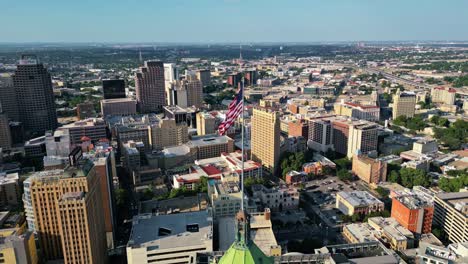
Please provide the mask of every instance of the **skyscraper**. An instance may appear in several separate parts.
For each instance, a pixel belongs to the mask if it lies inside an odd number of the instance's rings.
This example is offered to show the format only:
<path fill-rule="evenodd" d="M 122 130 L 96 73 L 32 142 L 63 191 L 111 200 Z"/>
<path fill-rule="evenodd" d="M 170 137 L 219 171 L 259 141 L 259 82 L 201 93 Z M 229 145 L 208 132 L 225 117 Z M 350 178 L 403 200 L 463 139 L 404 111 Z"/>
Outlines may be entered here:
<path fill-rule="evenodd" d="M 106 256 L 106 244 L 105 225 L 99 185 L 99 178 L 92 161 L 87 160 L 78 167 L 71 166 L 63 170 L 55 170 L 36 173 L 28 179 L 28 184 L 24 192 L 28 194 L 34 215 L 30 220 L 34 221 L 34 228 L 38 235 L 42 251 L 45 259 L 50 260 L 64 259 L 66 263 L 104 263 Z"/>
<path fill-rule="evenodd" d="M 189 80 L 185 82 L 185 83 L 187 94 L 187 105 L 190 106 L 201 107 L 203 104 L 203 95 L 202 82 L 199 80 Z"/>
<path fill-rule="evenodd" d="M 251 147 L 252 159 L 256 161 L 261 162 L 264 167 L 272 173 L 276 174 L 279 160 L 280 150 L 280 125 L 279 114 L 278 112 L 268 108 L 257 108 L 253 110 L 251 134 Z"/>
<path fill-rule="evenodd" d="M 138 104 L 139 110 L 143 113 L 160 112 L 166 104 L 165 82 L 164 79 L 164 67 L 162 61 L 146 61 L 144 66 L 140 68 L 135 77 L 136 93 L 136 97 Z"/>
<path fill-rule="evenodd" d="M 1 108 L 1 104 L 0 107 L 0 148 L 7 149 L 11 148 L 12 144 L 12 140 L 10 130 L 9 122 L 8 118 L 6 114 L 2 112 Z"/>
<path fill-rule="evenodd" d="M 415 113 L 416 97 L 415 93 L 409 92 L 401 92 L 399 89 L 396 94 L 393 97 L 393 119 L 395 119 L 400 116 L 413 117 Z"/>
<path fill-rule="evenodd" d="M 209 69 L 205 69 L 203 70 L 198 70 L 196 73 L 197 79 L 201 81 L 202 82 L 202 86 L 206 86 L 211 84 L 211 71 Z"/>
<path fill-rule="evenodd" d="M 102 85 L 103 89 L 104 99 L 113 99 L 124 98 L 126 97 L 125 88 L 125 81 L 121 79 L 104 79 L 106 80 L 102 80 Z"/>
<path fill-rule="evenodd" d="M 47 130 L 54 130 L 58 125 L 53 92 L 51 78 L 50 74 L 41 62 L 40 64 L 36 57 L 23 55 L 13 76 L 13 81 L 18 107 L 19 105 L 19 116 L 21 121 L 28 136 L 41 135 Z"/>
<path fill-rule="evenodd" d="M 333 149 L 333 129 L 331 121 L 326 119 L 310 119 L 308 125 L 309 129 L 308 142 L 309 147 L 316 151 L 325 152 L 329 150 Z"/>
<path fill-rule="evenodd" d="M 7 115 L 9 119 L 14 121 L 18 121 L 20 120 L 17 100 L 12 78 L 8 76 L 2 77 L 0 75 L 0 103 L 2 107 L 3 112 Z"/>
<path fill-rule="evenodd" d="M 373 151 L 377 151 L 378 141 L 377 125 L 374 123 L 361 120 L 359 121 L 352 122 L 349 127 L 347 153 L 347 158 L 352 158 L 354 154 L 367 154 Z"/>
<path fill-rule="evenodd" d="M 164 73 L 165 85 L 166 89 L 170 88 L 172 82 L 179 80 L 179 73 L 175 63 L 165 63 L 163 64 L 164 68 Z"/>

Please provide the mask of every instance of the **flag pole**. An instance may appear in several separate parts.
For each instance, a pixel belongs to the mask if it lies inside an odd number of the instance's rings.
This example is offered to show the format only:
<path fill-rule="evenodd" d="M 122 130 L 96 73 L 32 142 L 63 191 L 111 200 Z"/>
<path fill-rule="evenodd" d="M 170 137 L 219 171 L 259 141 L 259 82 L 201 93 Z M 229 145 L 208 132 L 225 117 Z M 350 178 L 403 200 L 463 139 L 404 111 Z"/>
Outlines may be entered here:
<path fill-rule="evenodd" d="M 240 45 L 239 67 L 239 69 L 241 73 L 241 87 L 242 99 L 241 97 L 242 103 L 242 108 L 241 115 L 242 119 L 241 126 L 241 145 L 242 143 L 241 150 L 242 157 L 241 162 L 242 162 L 241 167 L 241 196 L 242 194 L 241 201 L 241 210 L 244 211 L 244 194 L 245 196 L 244 189 L 244 158 L 245 160 L 244 145 L 245 145 L 244 140 L 245 121 L 244 114 L 244 77 L 242 73 L 242 45 Z"/>
<path fill-rule="evenodd" d="M 241 147 L 242 156 L 241 173 L 241 192 L 242 196 L 241 201 L 241 210 L 244 211 L 244 155 L 245 157 L 244 150 L 244 130 L 245 126 L 244 109 L 244 97 L 243 93 L 244 87 L 244 77 L 242 76 L 241 82 L 242 88 L 241 86 L 242 96 L 242 110 L 241 115 L 242 119 L 241 128 L 241 142 L 242 146 Z"/>

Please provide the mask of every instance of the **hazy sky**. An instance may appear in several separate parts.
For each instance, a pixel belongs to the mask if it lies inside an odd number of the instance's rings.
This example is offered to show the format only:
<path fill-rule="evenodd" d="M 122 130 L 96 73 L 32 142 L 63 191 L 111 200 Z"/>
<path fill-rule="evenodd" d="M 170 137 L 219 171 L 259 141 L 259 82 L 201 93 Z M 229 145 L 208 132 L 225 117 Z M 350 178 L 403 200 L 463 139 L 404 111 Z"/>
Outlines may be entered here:
<path fill-rule="evenodd" d="M 271 41 L 280 42 L 390 40 L 468 40 L 468 0 L 462 0 L 138 0 L 0 0 L 0 42 L 254 42 Z"/>

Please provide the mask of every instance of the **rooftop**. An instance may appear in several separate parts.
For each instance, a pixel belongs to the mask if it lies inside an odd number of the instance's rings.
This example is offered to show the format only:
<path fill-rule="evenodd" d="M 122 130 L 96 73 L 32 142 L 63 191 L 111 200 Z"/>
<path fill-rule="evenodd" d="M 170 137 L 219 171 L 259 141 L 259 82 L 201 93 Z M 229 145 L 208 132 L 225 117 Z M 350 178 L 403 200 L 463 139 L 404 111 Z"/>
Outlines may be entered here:
<path fill-rule="evenodd" d="M 8 174 L 4 173 L 0 173 L 0 185 L 15 183 L 17 183 L 19 179 L 19 174 L 17 173 L 12 173 Z"/>
<path fill-rule="evenodd" d="M 395 219 L 390 217 L 386 218 L 380 217 L 372 217 L 368 219 L 368 223 L 373 226 L 378 226 L 386 233 L 397 240 L 407 240 L 405 239 L 410 238 L 414 239 L 414 237 L 413 233 L 399 224 Z"/>
<path fill-rule="evenodd" d="M 425 197 L 423 196 L 413 192 L 414 193 L 409 193 L 393 197 L 408 208 L 411 209 L 418 209 L 432 206 L 432 202 Z"/>
<path fill-rule="evenodd" d="M 159 214 L 167 214 L 185 212 L 197 211 L 206 210 L 208 207 L 208 198 L 206 193 L 200 193 L 195 196 L 185 197 L 184 196 L 171 199 L 163 200 L 153 200 L 145 201 L 140 203 L 140 213 L 144 214 L 148 213 Z"/>
<path fill-rule="evenodd" d="M 193 137 L 192 140 L 187 143 L 188 146 L 198 147 L 209 146 L 219 144 L 226 144 L 232 139 L 227 136 L 214 136 L 210 135 L 212 136 L 207 136 Z"/>
<path fill-rule="evenodd" d="M 60 130 L 72 128 L 95 127 L 93 126 L 105 126 L 105 123 L 103 119 L 101 118 L 88 118 L 88 119 L 77 121 L 63 126 L 58 129 Z"/>
<path fill-rule="evenodd" d="M 161 215 L 143 214 L 134 217 L 131 235 L 127 246 L 132 248 L 147 247 L 162 250 L 167 249 L 182 248 L 201 245 L 207 243 L 212 243 L 212 220 L 207 211 L 199 211 L 195 212 L 188 212 L 176 214 Z"/>
<path fill-rule="evenodd" d="M 449 204 L 458 211 L 465 215 L 465 217 L 468 217 L 468 210 L 466 209 L 468 206 L 468 192 L 453 192 L 451 193 L 442 193 L 436 194 L 436 196 Z"/>
<path fill-rule="evenodd" d="M 345 226 L 348 231 L 355 237 L 356 237 L 359 242 L 365 242 L 377 240 L 373 233 L 373 229 L 369 224 L 365 223 L 352 223 L 354 224 L 349 224 Z"/>
<path fill-rule="evenodd" d="M 368 192 L 364 191 L 360 191 L 344 192 L 342 191 L 337 194 L 354 206 L 366 206 L 372 204 L 379 203 L 383 204 L 383 202 L 382 202 Z"/>

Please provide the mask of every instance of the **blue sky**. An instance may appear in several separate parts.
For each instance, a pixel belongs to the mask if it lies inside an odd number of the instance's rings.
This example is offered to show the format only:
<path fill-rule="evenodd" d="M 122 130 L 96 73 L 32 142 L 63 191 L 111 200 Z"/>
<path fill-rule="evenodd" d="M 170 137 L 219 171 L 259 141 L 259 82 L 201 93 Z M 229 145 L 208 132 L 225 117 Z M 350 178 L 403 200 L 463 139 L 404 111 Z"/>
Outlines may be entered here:
<path fill-rule="evenodd" d="M 332 41 L 408 40 L 468 40 L 468 1 L 464 0 L 138 0 L 0 0 L 0 42 L 204 42 L 297 42 Z"/>

